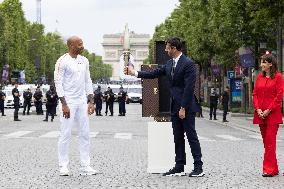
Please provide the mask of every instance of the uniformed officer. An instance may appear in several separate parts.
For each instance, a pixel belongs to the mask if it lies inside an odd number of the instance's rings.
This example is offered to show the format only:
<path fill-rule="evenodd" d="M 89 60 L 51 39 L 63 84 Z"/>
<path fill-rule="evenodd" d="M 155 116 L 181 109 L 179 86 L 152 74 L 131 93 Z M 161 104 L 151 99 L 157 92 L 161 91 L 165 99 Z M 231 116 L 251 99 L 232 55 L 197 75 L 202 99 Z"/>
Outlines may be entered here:
<path fill-rule="evenodd" d="M 216 89 L 216 88 L 211 89 L 213 90 L 211 94 L 210 95 L 210 111 L 209 116 L 210 114 L 210 120 L 212 120 L 212 113 L 214 116 L 214 120 L 217 120 L 216 113 L 218 102 L 218 95 Z"/>
<path fill-rule="evenodd" d="M 2 114 L 2 116 L 6 116 L 4 113 L 4 104 L 6 96 L 7 95 L 3 92 L 1 88 L 0 89 L 0 110 Z"/>
<path fill-rule="evenodd" d="M 114 93 L 113 93 L 111 88 L 109 86 L 107 92 L 106 90 L 104 94 L 106 105 L 105 115 L 107 115 L 108 111 L 109 108 L 111 114 L 109 115 L 112 116 L 113 116 L 113 105 L 115 97 L 114 98 Z"/>
<path fill-rule="evenodd" d="M 40 86 L 39 88 L 38 86 L 33 96 L 34 98 L 34 102 L 36 109 L 37 115 L 43 115 L 42 104 L 42 97 L 43 97 L 41 89 L 40 91 Z"/>
<path fill-rule="evenodd" d="M 119 116 L 125 116 L 126 111 L 125 107 L 125 103 L 127 99 L 127 92 L 124 91 L 122 86 L 121 85 L 120 90 L 118 94 L 119 111 Z"/>
<path fill-rule="evenodd" d="M 24 100 L 24 104 L 23 106 L 24 110 L 23 111 L 23 115 L 25 115 L 26 107 L 27 109 L 27 115 L 29 115 L 30 108 L 31 106 L 32 94 L 29 88 L 25 91 L 24 90 L 23 96 Z"/>
<path fill-rule="evenodd" d="M 22 120 L 18 119 L 18 113 L 20 106 L 20 96 L 18 88 L 18 83 L 15 83 L 15 87 L 12 91 L 12 93 L 14 100 L 14 121 L 20 121 Z"/>
<path fill-rule="evenodd" d="M 55 90 L 55 87 L 51 85 L 50 88 L 51 89 L 46 92 L 47 103 L 46 101 L 46 118 L 42 121 L 48 121 L 48 116 L 51 115 L 51 122 L 53 122 L 56 108 L 57 104 L 58 98 L 57 94 Z"/>
<path fill-rule="evenodd" d="M 228 122 L 228 120 L 226 118 L 228 110 L 229 96 L 229 87 L 227 86 L 224 91 L 221 97 L 221 101 L 223 106 L 223 122 Z"/>
<path fill-rule="evenodd" d="M 103 95 L 101 91 L 101 86 L 98 86 L 96 90 L 94 92 L 94 99 L 96 106 L 95 111 L 96 109 L 96 116 L 102 116 L 101 112 L 102 108 Z"/>

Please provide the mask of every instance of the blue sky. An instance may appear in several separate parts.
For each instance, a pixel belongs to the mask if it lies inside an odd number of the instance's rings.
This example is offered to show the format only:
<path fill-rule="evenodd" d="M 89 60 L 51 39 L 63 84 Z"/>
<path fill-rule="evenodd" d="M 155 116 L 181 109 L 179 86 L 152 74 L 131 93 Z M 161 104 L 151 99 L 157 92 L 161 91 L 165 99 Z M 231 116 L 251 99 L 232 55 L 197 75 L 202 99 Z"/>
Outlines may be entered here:
<path fill-rule="evenodd" d="M 178 4 L 178 0 L 79 0 L 42 0 L 42 22 L 46 27 L 46 32 L 58 30 L 63 36 L 67 37 L 71 35 L 77 35 L 83 38 L 85 46 L 85 48 L 92 52 L 102 55 L 103 51 L 101 44 L 103 35 L 105 34 L 118 33 L 122 32 L 126 23 L 128 23 L 130 31 L 134 31 L 137 33 L 146 33 L 152 35 L 154 32 L 155 26 L 164 21 Z M 36 21 L 36 0 L 19 0 L 22 2 L 24 11 L 27 19 L 30 21 Z M 59 23 L 55 23 L 57 19 Z M 0 0 L 1 3 L 4 0 Z"/>

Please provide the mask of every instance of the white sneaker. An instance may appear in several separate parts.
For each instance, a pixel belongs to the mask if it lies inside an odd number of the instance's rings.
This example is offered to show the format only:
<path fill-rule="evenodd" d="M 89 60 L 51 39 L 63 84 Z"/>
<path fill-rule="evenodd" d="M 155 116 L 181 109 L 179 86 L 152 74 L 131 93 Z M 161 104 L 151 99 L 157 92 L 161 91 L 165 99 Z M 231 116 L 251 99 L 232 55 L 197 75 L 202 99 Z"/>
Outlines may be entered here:
<path fill-rule="evenodd" d="M 60 171 L 59 175 L 62 176 L 68 176 L 69 175 L 69 171 L 67 167 L 63 166 L 61 168 L 60 166 L 59 173 Z"/>
<path fill-rule="evenodd" d="M 96 175 L 97 173 L 98 172 L 91 167 L 89 166 L 85 166 L 83 167 L 82 167 L 80 171 L 80 175 Z"/>

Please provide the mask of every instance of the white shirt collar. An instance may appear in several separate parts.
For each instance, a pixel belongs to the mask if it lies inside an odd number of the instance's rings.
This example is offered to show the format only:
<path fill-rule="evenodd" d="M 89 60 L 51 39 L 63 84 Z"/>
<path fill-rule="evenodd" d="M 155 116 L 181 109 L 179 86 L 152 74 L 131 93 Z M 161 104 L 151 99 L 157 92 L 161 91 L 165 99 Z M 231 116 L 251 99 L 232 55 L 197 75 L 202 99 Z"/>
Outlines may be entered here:
<path fill-rule="evenodd" d="M 177 63 L 179 60 L 182 54 L 182 51 L 179 56 L 177 58 L 173 58 L 174 62 L 175 62 L 175 66 L 173 67 L 176 67 Z"/>

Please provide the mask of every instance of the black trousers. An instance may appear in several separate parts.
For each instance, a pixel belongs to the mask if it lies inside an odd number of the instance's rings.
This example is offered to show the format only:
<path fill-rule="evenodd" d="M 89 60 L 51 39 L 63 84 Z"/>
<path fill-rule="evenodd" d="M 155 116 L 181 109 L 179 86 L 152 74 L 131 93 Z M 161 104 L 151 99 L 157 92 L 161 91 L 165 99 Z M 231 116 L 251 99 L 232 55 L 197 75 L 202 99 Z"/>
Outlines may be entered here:
<path fill-rule="evenodd" d="M 224 103 L 223 106 L 223 121 L 226 120 L 226 116 L 228 111 L 228 103 Z"/>
<path fill-rule="evenodd" d="M 216 117 L 217 104 L 210 104 L 210 113 L 209 114 L 211 119 L 212 117 L 212 113 L 214 116 L 215 119 Z"/>
<path fill-rule="evenodd" d="M 35 104 L 37 114 L 43 114 L 42 105 L 42 101 L 36 101 L 34 102 Z"/>
<path fill-rule="evenodd" d="M 24 101 L 23 109 L 24 107 L 23 112 L 24 114 L 26 110 L 27 108 L 27 113 L 29 114 L 30 109 L 31 105 L 31 101 Z"/>
<path fill-rule="evenodd" d="M 18 119 L 18 112 L 20 107 L 20 103 L 18 102 L 14 102 L 14 120 Z"/>
<path fill-rule="evenodd" d="M 46 120 L 48 120 L 48 116 L 51 115 L 51 118 L 53 121 L 54 117 L 54 116 L 56 112 L 56 104 L 52 105 L 47 105 L 46 103 Z"/>
<path fill-rule="evenodd" d="M 4 114 L 4 101 L 1 100 L 0 103 L 0 110 L 3 116 Z"/>
<path fill-rule="evenodd" d="M 106 102 L 106 108 L 105 112 L 107 115 L 108 112 L 108 108 L 110 111 L 111 115 L 113 115 L 113 102 Z"/>
<path fill-rule="evenodd" d="M 106 102 L 105 114 L 107 115 L 109 107 L 109 102 Z"/>
<path fill-rule="evenodd" d="M 202 156 L 201 149 L 197 134 L 195 128 L 195 113 L 188 113 L 185 119 L 181 119 L 177 116 L 173 116 L 171 117 L 172 121 L 172 125 L 174 138 L 175 146 L 175 158 L 176 166 L 178 167 L 182 167 L 186 165 L 186 161 L 185 144 L 184 134 L 185 132 L 191 149 L 191 153 L 194 160 L 194 168 L 197 169 L 202 169 L 203 163 L 201 160 Z"/>
<path fill-rule="evenodd" d="M 96 101 L 96 110 L 95 108 L 96 112 L 96 115 L 100 115 L 101 114 L 102 106 L 102 102 L 100 101 Z"/>
<path fill-rule="evenodd" d="M 121 102 L 119 102 L 119 114 L 121 115 L 125 115 L 126 111 L 125 106 L 125 101 Z"/>

